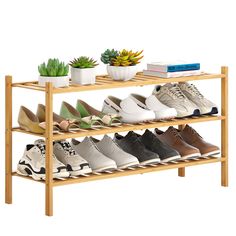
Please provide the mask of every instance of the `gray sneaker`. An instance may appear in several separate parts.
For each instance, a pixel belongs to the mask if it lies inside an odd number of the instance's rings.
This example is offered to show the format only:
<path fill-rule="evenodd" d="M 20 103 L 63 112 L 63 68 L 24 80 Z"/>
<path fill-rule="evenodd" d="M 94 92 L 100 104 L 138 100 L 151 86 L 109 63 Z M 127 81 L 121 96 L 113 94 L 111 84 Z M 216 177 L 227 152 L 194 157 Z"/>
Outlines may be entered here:
<path fill-rule="evenodd" d="M 87 161 L 80 156 L 71 146 L 70 143 L 65 140 L 55 141 L 53 147 L 54 153 L 59 161 L 60 161 L 67 167 L 67 171 L 73 176 L 77 176 L 78 175 L 91 173 L 92 171 Z"/>
<path fill-rule="evenodd" d="M 218 109 L 216 105 L 212 102 L 205 98 L 200 92 L 195 85 L 184 82 L 185 83 L 180 83 L 179 86 L 181 90 L 187 98 L 197 105 L 196 106 L 199 108 L 201 114 L 216 114 L 218 113 Z"/>
<path fill-rule="evenodd" d="M 71 144 L 72 146 L 78 154 L 80 154 L 89 164 L 93 171 L 94 172 L 99 172 L 110 171 L 118 168 L 115 162 L 115 161 L 109 158 L 102 153 L 100 151 L 96 145 L 91 138 L 87 137 L 81 142 L 77 141 L 79 140 L 73 139 L 71 140 Z"/>
<path fill-rule="evenodd" d="M 138 159 L 134 156 L 122 150 L 118 145 L 118 144 L 113 141 L 109 136 L 105 135 L 101 141 L 100 139 L 100 141 L 93 138 L 93 140 L 96 144 L 100 151 L 105 155 L 116 162 L 118 168 L 123 169 L 139 165 L 139 163 Z"/>
<path fill-rule="evenodd" d="M 156 86 L 154 90 L 153 89 L 153 93 L 159 100 L 161 102 L 167 106 L 173 108 L 175 108 L 177 112 L 177 117 L 182 118 L 180 117 L 196 116 L 200 115 L 200 112 L 197 106 L 187 98 L 178 85 L 179 84 L 174 84 L 168 83 L 163 86 Z"/>

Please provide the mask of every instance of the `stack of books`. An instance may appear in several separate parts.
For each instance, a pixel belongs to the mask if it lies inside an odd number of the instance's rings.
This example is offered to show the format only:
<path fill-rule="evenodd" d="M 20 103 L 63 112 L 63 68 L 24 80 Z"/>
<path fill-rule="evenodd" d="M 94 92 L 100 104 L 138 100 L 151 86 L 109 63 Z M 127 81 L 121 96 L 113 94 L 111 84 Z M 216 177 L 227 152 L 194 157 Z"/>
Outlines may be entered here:
<path fill-rule="evenodd" d="M 147 70 L 143 70 L 143 74 L 146 75 L 151 76 L 155 76 L 163 78 L 170 78 L 184 76 L 189 76 L 202 74 L 203 72 L 200 71 L 200 63 L 189 63 L 181 61 L 176 61 L 178 62 L 156 62 L 147 64 Z"/>

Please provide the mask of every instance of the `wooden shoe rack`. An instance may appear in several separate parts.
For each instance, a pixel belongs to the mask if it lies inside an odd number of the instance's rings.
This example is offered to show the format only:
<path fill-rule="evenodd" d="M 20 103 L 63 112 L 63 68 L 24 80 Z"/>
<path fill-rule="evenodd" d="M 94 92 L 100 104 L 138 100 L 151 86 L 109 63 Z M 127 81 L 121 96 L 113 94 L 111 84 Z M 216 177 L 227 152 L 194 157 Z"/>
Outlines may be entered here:
<path fill-rule="evenodd" d="M 5 181 L 6 186 L 5 191 L 5 203 L 12 204 L 12 176 L 16 176 L 31 180 L 34 180 L 29 177 L 22 177 L 12 170 L 12 131 L 39 136 L 46 139 L 46 176 L 45 181 L 36 181 L 45 184 L 45 214 L 49 216 L 53 216 L 53 187 L 75 183 L 79 183 L 96 180 L 139 174 L 169 169 L 178 168 L 178 176 L 185 177 L 185 167 L 217 162 L 221 162 L 221 186 L 228 186 L 228 67 L 221 67 L 221 74 L 205 74 L 197 76 L 182 77 L 166 79 L 156 77 L 146 76 L 139 72 L 132 80 L 124 82 L 111 80 L 107 75 L 97 76 L 96 80 L 96 84 L 83 86 L 71 84 L 68 88 L 53 88 L 51 83 L 47 83 L 46 87 L 40 87 L 36 81 L 28 82 L 12 83 L 12 76 L 6 76 L 6 127 L 6 144 L 5 168 L 6 172 Z M 61 93 L 76 92 L 105 89 L 121 88 L 135 86 L 139 86 L 161 84 L 171 82 L 179 82 L 201 80 L 207 80 L 209 79 L 221 79 L 221 115 L 217 116 L 205 116 L 154 122 L 134 124 L 123 124 L 118 127 L 106 127 L 94 130 L 83 130 L 76 132 L 62 132 L 58 134 L 53 134 L 53 95 Z M 89 174 L 85 176 L 80 176 L 75 178 L 59 179 L 53 179 L 52 170 L 52 164 L 53 142 L 55 140 L 104 134 L 134 130 L 138 130 L 150 128 L 173 126 L 177 126 L 181 129 L 187 124 L 201 122 L 215 121 L 217 120 L 221 121 L 221 158 L 210 157 L 181 161 L 174 161 L 169 163 L 133 168 L 125 170 L 121 170 L 99 174 Z M 46 131 L 44 135 L 40 135 L 28 132 L 17 127 L 12 127 L 12 89 L 15 87 L 28 89 L 45 92 L 46 118 Z"/>

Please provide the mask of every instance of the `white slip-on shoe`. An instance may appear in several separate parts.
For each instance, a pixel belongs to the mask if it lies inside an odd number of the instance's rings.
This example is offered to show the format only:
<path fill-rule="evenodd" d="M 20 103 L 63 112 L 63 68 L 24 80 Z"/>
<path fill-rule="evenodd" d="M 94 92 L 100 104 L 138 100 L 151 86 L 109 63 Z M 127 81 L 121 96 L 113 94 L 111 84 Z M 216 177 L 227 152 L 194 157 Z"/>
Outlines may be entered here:
<path fill-rule="evenodd" d="M 153 95 L 155 95 L 159 101 L 166 105 L 167 106 L 173 108 L 175 108 L 177 112 L 177 117 L 179 118 L 192 116 L 196 116 L 200 115 L 200 112 L 197 106 L 188 99 L 183 93 L 179 87 L 178 84 L 174 84 L 168 83 L 163 86 L 156 86 L 153 91 Z"/>
<path fill-rule="evenodd" d="M 191 100 L 199 109 L 201 114 L 217 114 L 218 112 L 218 107 L 212 102 L 205 98 L 195 85 L 187 83 L 188 82 L 182 82 L 184 83 L 179 83 L 179 86 L 181 90 L 189 100 Z"/>
<path fill-rule="evenodd" d="M 83 174 L 87 174 L 92 172 L 92 170 L 90 167 L 88 162 L 84 159 L 71 147 L 70 143 L 65 140 L 61 140 L 59 141 L 55 141 L 53 147 L 54 153 L 59 161 L 61 161 L 67 168 L 67 172 L 68 170 L 71 175 L 71 176 L 75 176 Z"/>
<path fill-rule="evenodd" d="M 98 172 L 111 171 L 117 169 L 117 165 L 116 165 L 115 161 L 109 158 L 102 153 L 100 151 L 96 145 L 91 138 L 87 137 L 81 142 L 77 141 L 79 140 L 73 139 L 71 141 L 71 145 L 79 155 L 81 155 L 89 164 L 92 169 L 93 172 Z"/>
<path fill-rule="evenodd" d="M 102 112 L 107 113 L 115 113 L 115 112 L 121 116 L 121 118 L 122 122 L 127 123 L 138 123 L 147 121 L 151 120 L 155 120 L 155 115 L 153 111 L 148 110 L 148 109 L 138 105 L 133 99 L 129 97 L 122 100 L 118 98 L 111 96 L 109 96 L 109 97 L 105 99 L 103 107 Z"/>
<path fill-rule="evenodd" d="M 155 114 L 155 118 L 156 120 L 169 119 L 175 118 L 177 116 L 177 112 L 175 108 L 171 108 L 165 105 L 159 101 L 155 95 L 152 95 L 148 97 L 147 98 L 141 95 L 135 94 L 130 94 L 130 98 L 131 98 L 138 104 L 136 105 L 142 106 L 147 109 L 152 110 Z"/>
<path fill-rule="evenodd" d="M 93 140 L 101 152 L 108 157 L 116 162 L 118 168 L 120 169 L 124 169 L 129 167 L 133 167 L 139 165 L 139 163 L 138 159 L 134 156 L 124 151 L 119 147 L 117 143 L 116 143 L 107 135 L 105 135 L 100 141 L 93 138 Z"/>
<path fill-rule="evenodd" d="M 26 145 L 26 146 L 23 156 L 20 160 L 17 166 L 17 173 L 24 176 L 29 176 L 36 180 L 44 180 L 46 172 L 45 167 L 45 146 L 46 145 L 38 143 L 40 144 L 30 144 Z M 69 177 L 70 174 L 67 170 L 65 165 L 56 159 L 55 155 L 53 155 L 53 178 L 64 178 Z"/>

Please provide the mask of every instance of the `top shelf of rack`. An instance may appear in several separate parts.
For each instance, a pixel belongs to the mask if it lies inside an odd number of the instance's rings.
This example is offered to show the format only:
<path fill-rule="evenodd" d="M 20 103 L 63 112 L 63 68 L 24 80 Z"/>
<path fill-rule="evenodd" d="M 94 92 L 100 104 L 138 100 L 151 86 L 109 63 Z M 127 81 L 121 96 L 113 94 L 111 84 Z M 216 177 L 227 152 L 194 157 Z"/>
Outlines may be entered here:
<path fill-rule="evenodd" d="M 150 76 L 146 76 L 141 72 L 139 72 L 134 78 L 128 81 L 117 81 L 113 80 L 107 75 L 102 75 L 96 76 L 96 83 L 92 85 L 84 85 L 72 84 L 71 83 L 69 87 L 59 88 L 53 88 L 53 94 L 62 93 L 77 92 L 95 90 L 108 89 L 128 87 L 137 86 L 151 85 L 156 84 L 160 84 L 174 82 L 182 82 L 189 81 L 204 80 L 220 78 L 225 78 L 225 74 L 211 74 L 205 73 L 201 75 L 193 76 L 182 77 L 172 78 L 166 78 L 168 79 L 158 77 Z M 46 92 L 45 87 L 40 86 L 37 81 L 32 81 L 30 82 L 13 83 L 12 85 L 13 87 L 17 87 L 35 90 L 42 91 Z"/>

